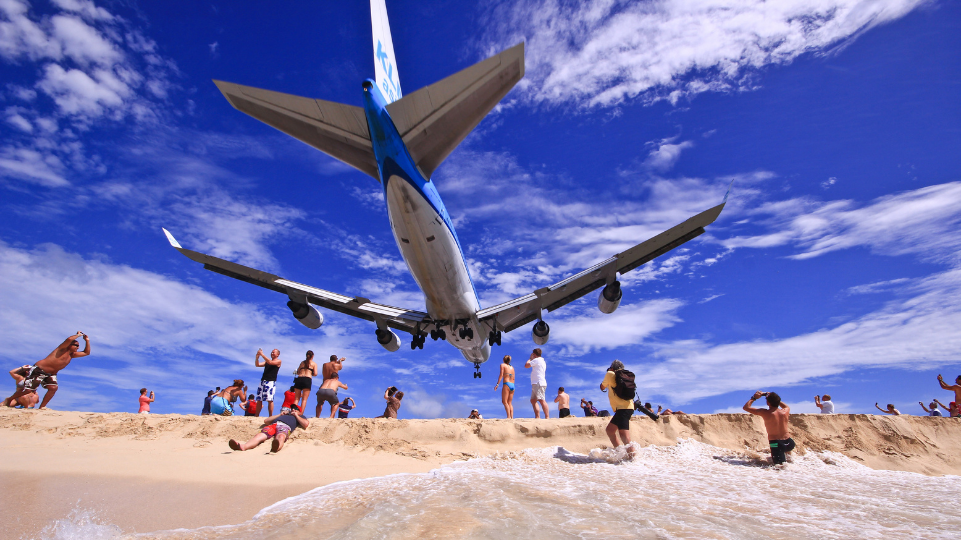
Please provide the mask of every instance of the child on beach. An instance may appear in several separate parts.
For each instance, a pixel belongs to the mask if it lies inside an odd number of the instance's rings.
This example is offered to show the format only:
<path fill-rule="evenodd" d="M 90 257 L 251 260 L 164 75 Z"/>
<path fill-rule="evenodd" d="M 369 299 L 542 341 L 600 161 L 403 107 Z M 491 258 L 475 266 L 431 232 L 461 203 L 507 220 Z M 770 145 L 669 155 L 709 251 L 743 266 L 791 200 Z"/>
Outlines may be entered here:
<path fill-rule="evenodd" d="M 354 402 L 351 397 L 347 397 L 338 405 L 338 418 L 342 419 L 346 419 L 351 410 L 356 406 Z"/>
<path fill-rule="evenodd" d="M 291 406 L 297 402 L 298 396 L 298 392 L 295 386 L 291 386 L 289 390 L 284 393 L 284 400 L 281 407 L 281 414 L 290 414 L 291 410 Z M 300 408 L 299 404 L 297 408 Z"/>
<path fill-rule="evenodd" d="M 255 448 L 270 438 L 274 438 L 271 448 L 271 452 L 275 453 L 280 451 L 292 432 L 298 427 L 305 430 L 309 425 L 309 421 L 302 416 L 298 406 L 294 403 L 291 407 L 291 413 L 272 416 L 265 419 L 264 425 L 259 433 L 245 443 L 240 443 L 232 438 L 229 442 L 229 447 L 235 451 L 245 451 Z"/>
<path fill-rule="evenodd" d="M 257 403 L 254 394 L 248 394 L 247 404 L 244 408 L 245 413 L 244 416 L 247 417 L 253 416 L 254 417 L 258 416 L 257 411 Z"/>

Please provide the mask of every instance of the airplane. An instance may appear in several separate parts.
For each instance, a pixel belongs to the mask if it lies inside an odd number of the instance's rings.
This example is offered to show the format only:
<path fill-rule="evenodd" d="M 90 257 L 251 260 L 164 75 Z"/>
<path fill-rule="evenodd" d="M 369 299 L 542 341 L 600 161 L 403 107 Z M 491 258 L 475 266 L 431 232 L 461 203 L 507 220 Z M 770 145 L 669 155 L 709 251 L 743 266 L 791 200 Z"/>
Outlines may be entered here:
<path fill-rule="evenodd" d="M 447 157 L 525 74 L 523 42 L 406 96 L 402 95 L 384 0 L 370 0 L 375 76 L 362 82 L 363 107 L 286 94 L 217 80 L 215 84 L 233 107 L 373 177 L 381 184 L 395 241 L 413 277 L 426 299 L 426 312 L 380 304 L 363 297 L 343 295 L 183 248 L 169 231 L 163 230 L 172 247 L 209 270 L 284 294 L 293 316 L 306 327 L 318 330 L 325 320 L 315 306 L 374 322 L 377 342 L 391 353 L 397 351 L 402 343 L 395 330 L 411 335 L 410 349 L 423 348 L 427 337 L 447 341 L 475 366 L 474 378 L 480 377 L 480 365 L 489 358 L 492 345 L 501 345 L 502 335 L 534 321 L 531 338 L 538 346 L 549 342 L 550 328 L 543 316 L 602 287 L 597 308 L 608 315 L 617 309 L 623 296 L 618 277 L 699 236 L 720 214 L 727 201 L 690 218 L 676 226 L 561 281 L 501 304 L 482 308 L 450 216 L 430 177 Z"/>

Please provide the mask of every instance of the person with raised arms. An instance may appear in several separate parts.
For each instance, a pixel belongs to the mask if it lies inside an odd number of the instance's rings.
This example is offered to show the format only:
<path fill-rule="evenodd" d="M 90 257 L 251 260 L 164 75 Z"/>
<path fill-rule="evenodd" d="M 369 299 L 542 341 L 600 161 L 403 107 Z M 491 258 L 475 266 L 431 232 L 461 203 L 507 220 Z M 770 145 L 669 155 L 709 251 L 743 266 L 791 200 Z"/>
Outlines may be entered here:
<path fill-rule="evenodd" d="M 773 465 L 785 464 L 786 458 L 786 453 L 792 451 L 796 445 L 789 432 L 789 423 L 790 407 L 781 401 L 780 397 L 777 393 L 757 391 L 742 408 L 750 414 L 761 416 L 764 422 L 768 437 Z M 765 397 L 768 408 L 764 409 L 752 407 L 753 403 L 762 396 Z"/>
<path fill-rule="evenodd" d="M 35 390 L 40 386 L 47 389 L 39 408 L 44 409 L 58 390 L 57 374 L 68 365 L 74 359 L 90 355 L 91 344 L 90 337 L 79 331 L 77 333 L 65 339 L 64 342 L 42 360 L 31 366 L 28 373 L 20 382 L 16 393 L 8 399 L 18 399 L 24 394 Z M 79 337 L 85 338 L 85 347 L 83 351 L 79 351 Z"/>
<path fill-rule="evenodd" d="M 271 448 L 272 453 L 279 452 L 284 446 L 291 433 L 297 428 L 306 429 L 309 425 L 309 421 L 303 417 L 297 405 L 293 403 L 290 414 L 280 414 L 266 418 L 261 431 L 247 442 L 241 443 L 233 439 L 229 439 L 229 447 L 235 451 L 245 451 L 255 448 L 270 438 L 274 438 Z"/>
<path fill-rule="evenodd" d="M 531 381 L 532 389 L 530 401 L 534 410 L 535 418 L 540 418 L 539 409 L 538 405 L 542 409 L 545 419 L 549 419 L 549 408 L 546 399 L 546 390 L 547 386 L 546 377 L 546 362 L 542 356 L 542 350 L 539 348 L 534 348 L 524 368 L 531 369 Z"/>
<path fill-rule="evenodd" d="M 937 377 L 939 383 L 942 389 L 952 391 L 954 394 L 954 401 L 950 402 L 947 409 L 952 417 L 956 417 L 961 416 L 961 376 L 958 376 L 955 381 L 957 383 L 953 385 L 947 385 L 944 381 L 943 377 L 939 374 Z"/>
<path fill-rule="evenodd" d="M 262 348 L 257 351 L 255 358 L 255 367 L 263 367 L 264 369 L 261 381 L 256 393 L 257 407 L 256 412 L 258 417 L 260 415 L 264 402 L 268 402 L 268 415 L 273 416 L 273 404 L 276 387 L 277 376 L 282 363 L 279 349 L 272 349 L 270 359 L 264 354 Z"/>

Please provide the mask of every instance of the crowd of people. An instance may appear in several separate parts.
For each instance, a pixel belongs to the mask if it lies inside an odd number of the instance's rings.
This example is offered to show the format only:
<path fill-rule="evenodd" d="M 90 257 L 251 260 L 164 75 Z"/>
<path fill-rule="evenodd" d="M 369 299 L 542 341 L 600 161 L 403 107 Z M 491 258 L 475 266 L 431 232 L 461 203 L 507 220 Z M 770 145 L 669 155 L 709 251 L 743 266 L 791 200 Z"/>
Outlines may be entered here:
<path fill-rule="evenodd" d="M 260 432 L 246 442 L 229 441 L 230 448 L 236 451 L 250 450 L 273 437 L 272 451 L 279 451 L 293 430 L 307 428 L 309 424 L 303 413 L 307 408 L 314 377 L 321 376 L 321 383 L 316 392 L 315 418 L 321 418 L 325 404 L 329 405 L 329 418 L 347 418 L 356 403 L 350 396 L 341 397 L 338 391 L 350 389 L 340 376 L 346 359 L 333 354 L 327 362 L 318 367 L 312 351 L 308 351 L 293 373 L 292 385 L 284 392 L 279 414 L 274 415 L 274 402 L 282 361 L 279 349 L 273 349 L 269 357 L 259 348 L 255 355 L 254 366 L 264 369 L 255 393 L 248 393 L 248 387 L 242 379 L 235 379 L 229 386 L 208 391 L 201 414 L 229 416 L 235 414 L 234 403 L 239 404 L 245 416 L 260 417 L 265 402 L 267 406 L 267 417 Z M 44 409 L 59 389 L 57 376 L 73 359 L 88 356 L 91 351 L 91 339 L 79 330 L 36 364 L 16 367 L 9 372 L 16 383 L 15 393 L 2 401 L 2 406 Z M 655 420 L 664 415 L 685 415 L 683 411 L 659 407 L 655 413 L 650 402 L 642 403 L 637 397 L 633 374 L 617 359 L 606 371 L 599 388 L 608 394 L 610 409 L 598 410 L 590 399 L 581 398 L 580 407 L 586 416 L 611 417 L 606 432 L 614 447 L 627 446 L 628 455 L 634 455 L 630 444 L 630 419 L 636 410 Z M 744 406 L 742 410 L 763 418 L 768 435 L 773 463 L 783 463 L 795 444 L 789 433 L 790 408 L 777 393 L 757 391 Z M 530 369 L 531 387 L 530 401 L 535 418 L 550 419 L 550 408 L 547 401 L 547 363 L 540 348 L 534 348 L 523 367 Z M 513 402 L 516 378 L 511 356 L 504 355 L 494 391 L 499 388 L 507 419 L 514 419 Z M 961 376 L 957 377 L 954 385 L 948 385 L 940 374 L 937 378 L 941 388 L 954 393 L 954 399 L 947 406 L 935 398 L 928 405 L 918 402 L 928 416 L 942 417 L 942 408 L 952 417 L 961 417 Z M 392 386 L 384 391 L 385 409 L 380 418 L 397 418 L 405 393 Z M 571 417 L 570 395 L 560 386 L 554 400 L 559 418 Z M 141 388 L 138 413 L 147 414 L 156 398 L 155 392 Z M 830 395 L 815 396 L 815 405 L 824 414 L 835 414 L 835 407 Z M 891 403 L 884 410 L 875 402 L 875 406 L 882 414 L 897 415 L 903 414 Z M 468 419 L 483 420 L 481 413 L 474 408 Z M 768 408 L 757 408 L 752 405 L 762 396 Z M 38 391 L 41 387 L 46 391 L 41 401 Z M 85 347 L 80 351 L 80 339 L 84 339 Z"/>

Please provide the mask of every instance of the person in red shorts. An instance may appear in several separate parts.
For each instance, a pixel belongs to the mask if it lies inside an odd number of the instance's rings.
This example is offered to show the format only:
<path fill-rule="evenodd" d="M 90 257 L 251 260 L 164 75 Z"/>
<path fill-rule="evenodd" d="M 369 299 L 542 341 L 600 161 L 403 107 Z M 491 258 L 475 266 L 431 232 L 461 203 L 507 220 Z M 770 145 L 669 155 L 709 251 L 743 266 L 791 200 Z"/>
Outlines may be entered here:
<path fill-rule="evenodd" d="M 294 403 L 291 407 L 291 414 L 280 414 L 266 418 L 260 432 L 245 443 L 240 443 L 233 439 L 229 439 L 229 447 L 235 451 L 243 451 L 255 448 L 270 438 L 274 438 L 271 448 L 271 452 L 275 453 L 280 451 L 292 432 L 297 428 L 306 429 L 309 425 L 309 421 L 302 416 L 298 406 Z"/>
<path fill-rule="evenodd" d="M 297 394 L 297 390 L 295 386 L 291 386 L 289 390 L 284 393 L 284 400 L 281 407 L 281 414 L 291 414 L 291 406 L 297 402 L 298 395 Z"/>

